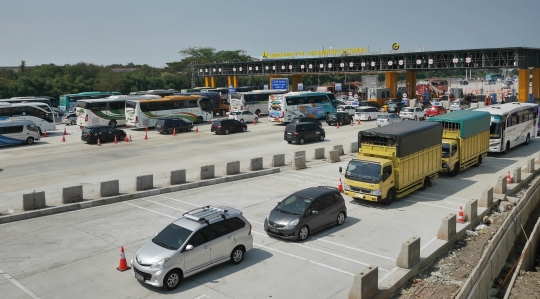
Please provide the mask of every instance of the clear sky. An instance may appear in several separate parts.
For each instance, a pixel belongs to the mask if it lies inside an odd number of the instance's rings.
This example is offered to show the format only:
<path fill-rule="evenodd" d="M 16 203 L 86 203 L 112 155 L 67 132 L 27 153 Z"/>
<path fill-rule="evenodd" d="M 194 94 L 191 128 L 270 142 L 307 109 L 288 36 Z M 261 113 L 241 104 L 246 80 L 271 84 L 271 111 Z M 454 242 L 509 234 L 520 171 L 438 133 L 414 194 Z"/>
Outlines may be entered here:
<path fill-rule="evenodd" d="M 18 66 L 23 59 L 28 66 L 52 63 L 61 65 L 83 62 L 101 65 L 134 63 L 162 67 L 168 62 L 182 60 L 179 51 L 188 47 L 212 47 L 218 50 L 245 50 L 249 56 L 261 57 L 263 51 L 272 53 L 346 48 L 367 47 L 372 51 L 389 50 L 396 41 L 402 50 L 424 47 L 424 51 L 500 47 L 540 47 L 540 0 L 363 0 L 273 0 L 269 1 L 249 0 L 157 0 L 153 1 L 131 0 L 0 0 L 0 66 Z"/>

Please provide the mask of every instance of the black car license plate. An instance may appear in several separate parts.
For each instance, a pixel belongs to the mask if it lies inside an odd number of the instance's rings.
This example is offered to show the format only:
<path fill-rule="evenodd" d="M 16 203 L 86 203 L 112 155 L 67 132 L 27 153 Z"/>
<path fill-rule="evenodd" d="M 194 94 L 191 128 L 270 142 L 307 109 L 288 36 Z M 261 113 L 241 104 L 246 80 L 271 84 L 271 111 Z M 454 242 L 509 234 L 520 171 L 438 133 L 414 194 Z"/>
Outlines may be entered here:
<path fill-rule="evenodd" d="M 135 275 L 136 279 L 142 282 L 144 282 L 144 278 L 141 274 L 137 273 L 135 273 Z"/>

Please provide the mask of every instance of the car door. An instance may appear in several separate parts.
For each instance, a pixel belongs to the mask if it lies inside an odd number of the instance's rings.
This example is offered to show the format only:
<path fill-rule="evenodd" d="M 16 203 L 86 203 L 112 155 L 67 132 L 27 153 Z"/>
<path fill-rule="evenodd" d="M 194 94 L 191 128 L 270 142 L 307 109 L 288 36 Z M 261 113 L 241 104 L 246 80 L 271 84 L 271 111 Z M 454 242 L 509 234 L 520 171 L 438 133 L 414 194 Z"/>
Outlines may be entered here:
<path fill-rule="evenodd" d="M 230 231 L 223 221 L 216 223 L 211 225 L 203 229 L 203 233 L 205 234 L 207 238 L 212 240 L 211 253 L 211 263 L 216 263 L 224 260 L 229 258 L 230 254 L 235 246 L 234 233 Z"/>
<path fill-rule="evenodd" d="M 115 136 L 116 136 L 118 140 L 119 138 L 119 136 L 117 136 L 117 130 L 114 128 L 109 127 L 108 129 L 107 127 L 107 131 L 109 140 L 114 140 Z"/>
<path fill-rule="evenodd" d="M 324 220 L 323 225 L 325 226 L 330 224 L 336 221 L 338 212 L 337 211 L 337 210 L 333 193 L 331 193 L 322 197 L 323 205 L 323 207 L 322 216 Z"/>
<path fill-rule="evenodd" d="M 101 142 L 105 142 L 109 140 L 109 136 L 108 129 L 107 127 L 99 127 L 98 130 L 98 138 L 99 138 Z"/>
<path fill-rule="evenodd" d="M 244 121 L 247 122 L 253 122 L 253 116 L 254 116 L 251 112 L 247 111 L 245 111 L 241 114 L 243 114 Z"/>
<path fill-rule="evenodd" d="M 319 199 L 314 200 L 308 208 L 305 215 L 306 215 L 306 223 L 309 227 L 311 231 L 317 230 L 325 224 L 325 220 L 323 211 L 324 207 L 324 204 L 322 198 L 317 198 Z"/>
<path fill-rule="evenodd" d="M 184 248 L 184 258 L 185 270 L 186 274 L 196 271 L 207 266 L 211 263 L 211 240 L 209 243 L 206 239 L 206 236 L 199 230 L 193 235 L 187 243 L 188 245 L 192 245 L 193 249 L 186 252 Z"/>

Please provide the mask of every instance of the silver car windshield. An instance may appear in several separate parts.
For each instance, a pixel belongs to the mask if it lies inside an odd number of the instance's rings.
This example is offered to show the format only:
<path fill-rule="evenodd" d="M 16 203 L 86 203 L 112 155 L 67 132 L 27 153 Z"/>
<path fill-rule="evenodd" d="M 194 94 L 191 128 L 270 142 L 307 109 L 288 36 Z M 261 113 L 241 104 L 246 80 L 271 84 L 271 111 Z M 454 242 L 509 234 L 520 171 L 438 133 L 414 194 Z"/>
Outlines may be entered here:
<path fill-rule="evenodd" d="M 155 244 L 170 250 L 178 250 L 185 242 L 189 237 L 191 235 L 192 231 L 174 224 L 170 224 L 153 238 L 152 241 Z"/>
<path fill-rule="evenodd" d="M 302 215 L 310 205 L 312 200 L 308 198 L 301 197 L 294 195 L 290 195 L 278 204 L 275 210 L 281 212 L 285 214 L 298 215 Z"/>
<path fill-rule="evenodd" d="M 381 165 L 378 163 L 366 161 L 354 161 L 354 160 L 349 163 L 345 174 L 345 178 L 359 181 L 373 183 L 377 183 L 380 181 L 381 171 Z"/>

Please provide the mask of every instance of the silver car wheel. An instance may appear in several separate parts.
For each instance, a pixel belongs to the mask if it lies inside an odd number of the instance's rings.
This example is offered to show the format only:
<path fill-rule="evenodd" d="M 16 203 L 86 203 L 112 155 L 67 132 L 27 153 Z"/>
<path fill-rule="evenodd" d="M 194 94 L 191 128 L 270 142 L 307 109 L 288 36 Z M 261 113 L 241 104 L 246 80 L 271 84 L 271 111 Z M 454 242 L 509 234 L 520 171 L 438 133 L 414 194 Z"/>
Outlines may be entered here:
<path fill-rule="evenodd" d="M 344 223 L 345 219 L 345 215 L 342 211 L 341 213 L 339 213 L 337 220 L 337 224 L 340 225 L 342 225 Z"/>
<path fill-rule="evenodd" d="M 243 253 L 241 249 L 236 249 L 233 255 L 233 259 L 235 263 L 239 263 L 242 259 L 243 257 Z"/>
<path fill-rule="evenodd" d="M 300 240 L 304 240 L 308 237 L 309 233 L 308 227 L 304 226 L 300 229 L 299 234 L 299 238 Z"/>
<path fill-rule="evenodd" d="M 167 286 L 170 288 L 174 288 L 178 283 L 179 281 L 179 277 L 177 273 L 172 273 L 174 274 L 169 275 L 167 282 Z"/>

